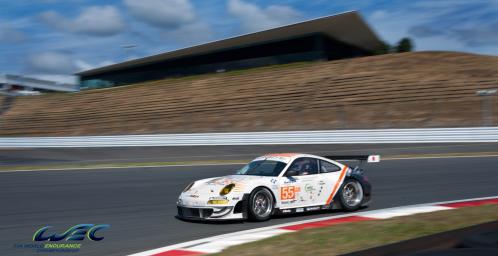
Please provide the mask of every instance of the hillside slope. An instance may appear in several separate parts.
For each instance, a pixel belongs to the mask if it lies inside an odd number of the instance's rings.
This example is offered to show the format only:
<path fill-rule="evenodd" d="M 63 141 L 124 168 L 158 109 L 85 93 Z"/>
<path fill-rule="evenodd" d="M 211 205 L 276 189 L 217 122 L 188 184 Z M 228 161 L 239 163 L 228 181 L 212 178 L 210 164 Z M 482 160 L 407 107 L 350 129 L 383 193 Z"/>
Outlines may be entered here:
<path fill-rule="evenodd" d="M 328 62 L 301 63 L 214 74 L 162 80 L 116 88 L 86 91 L 78 93 L 18 97 L 8 111 L 0 117 L 0 135 L 32 136 L 45 135 L 79 135 L 208 132 L 364 128 L 443 127 L 480 126 L 483 122 L 481 102 L 483 98 L 475 95 L 477 89 L 498 88 L 498 57 L 451 52 L 416 52 L 375 56 Z M 494 114 L 498 113 L 498 96 L 494 96 Z M 494 117 L 494 124 L 498 126 L 498 118 Z"/>

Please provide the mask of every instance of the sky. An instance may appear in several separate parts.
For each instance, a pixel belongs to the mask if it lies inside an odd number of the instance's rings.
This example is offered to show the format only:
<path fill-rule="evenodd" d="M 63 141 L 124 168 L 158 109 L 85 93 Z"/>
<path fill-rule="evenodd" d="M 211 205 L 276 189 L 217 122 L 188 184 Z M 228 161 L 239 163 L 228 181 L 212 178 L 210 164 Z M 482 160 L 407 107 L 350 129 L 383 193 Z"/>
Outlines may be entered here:
<path fill-rule="evenodd" d="M 498 55 L 498 0 L 408 0 L 281 0 L 126 0 L 0 0 L 0 73 L 19 74 L 65 82 L 75 83 L 74 72 L 85 70 L 216 40 L 357 9 L 381 39 L 393 45 L 403 37 L 413 38 L 416 51 L 433 50 L 449 50 L 491 55 Z"/>

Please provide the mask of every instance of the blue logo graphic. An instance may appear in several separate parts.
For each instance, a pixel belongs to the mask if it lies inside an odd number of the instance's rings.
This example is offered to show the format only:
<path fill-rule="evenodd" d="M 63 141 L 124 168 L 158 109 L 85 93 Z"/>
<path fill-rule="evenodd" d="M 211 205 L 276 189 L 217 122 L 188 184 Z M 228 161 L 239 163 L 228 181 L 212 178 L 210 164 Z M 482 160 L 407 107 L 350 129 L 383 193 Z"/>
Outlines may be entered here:
<path fill-rule="evenodd" d="M 50 226 L 46 226 L 41 228 L 34 233 L 33 237 L 33 241 L 59 241 L 65 239 L 68 241 L 79 241 L 84 240 L 85 236 L 92 241 L 100 241 L 104 239 L 104 236 L 98 236 L 97 232 L 110 227 L 110 225 L 106 224 L 95 225 L 93 224 L 79 224 L 70 228 L 61 234 L 53 233 L 50 235 L 45 234 L 50 232 L 46 230 L 52 227 Z"/>

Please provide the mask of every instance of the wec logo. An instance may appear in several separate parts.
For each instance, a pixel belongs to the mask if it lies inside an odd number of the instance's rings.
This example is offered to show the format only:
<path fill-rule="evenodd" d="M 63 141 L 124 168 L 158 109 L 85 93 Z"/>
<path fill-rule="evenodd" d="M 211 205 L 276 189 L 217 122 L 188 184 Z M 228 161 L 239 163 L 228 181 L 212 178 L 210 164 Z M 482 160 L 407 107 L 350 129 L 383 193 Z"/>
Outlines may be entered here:
<path fill-rule="evenodd" d="M 79 241 L 84 240 L 85 236 L 90 240 L 95 241 L 99 241 L 105 238 L 102 236 L 97 236 L 97 232 L 110 227 L 110 225 L 106 224 L 97 225 L 91 224 L 79 224 L 70 228 L 61 234 L 54 233 L 50 235 L 46 235 L 47 231 L 52 226 L 46 226 L 36 231 L 33 236 L 33 241 L 59 241 L 65 239 L 68 241 Z"/>

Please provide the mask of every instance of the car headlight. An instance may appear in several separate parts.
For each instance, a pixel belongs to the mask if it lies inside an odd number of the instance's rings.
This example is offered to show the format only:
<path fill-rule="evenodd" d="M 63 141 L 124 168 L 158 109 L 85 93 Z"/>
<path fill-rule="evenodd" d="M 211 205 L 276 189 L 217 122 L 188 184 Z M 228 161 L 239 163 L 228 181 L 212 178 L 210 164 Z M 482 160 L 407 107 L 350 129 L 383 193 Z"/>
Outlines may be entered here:
<path fill-rule="evenodd" d="M 209 204 L 217 205 L 224 204 L 228 204 L 229 202 L 229 200 L 225 199 L 212 199 L 207 202 Z"/>
<path fill-rule="evenodd" d="M 221 195 L 219 196 L 224 196 L 230 193 L 231 191 L 235 186 L 235 184 L 230 184 L 228 185 L 227 185 L 221 190 L 219 194 Z"/>
<path fill-rule="evenodd" d="M 193 186 L 195 182 L 191 182 L 191 183 L 187 185 L 183 191 L 183 192 L 187 192 L 189 190 L 191 190 L 189 189 Z"/>

